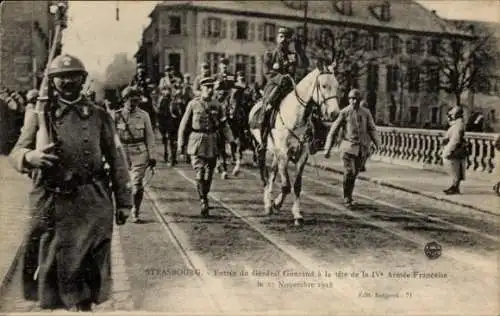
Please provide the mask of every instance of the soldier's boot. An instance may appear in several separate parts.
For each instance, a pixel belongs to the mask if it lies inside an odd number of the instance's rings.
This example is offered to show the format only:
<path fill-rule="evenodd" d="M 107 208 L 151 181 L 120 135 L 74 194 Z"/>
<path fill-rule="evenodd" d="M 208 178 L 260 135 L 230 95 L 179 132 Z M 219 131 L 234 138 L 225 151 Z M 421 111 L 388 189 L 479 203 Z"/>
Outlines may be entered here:
<path fill-rule="evenodd" d="M 209 207 L 207 198 L 205 193 L 206 181 L 202 179 L 203 180 L 197 180 L 197 191 L 200 199 L 201 211 L 201 215 L 205 217 L 209 216 Z"/>
<path fill-rule="evenodd" d="M 355 176 L 353 174 L 347 173 L 344 175 L 343 182 L 343 187 L 344 205 L 347 207 L 351 207 L 353 204 L 353 200 L 352 196 L 354 187 L 355 180 Z"/>
<path fill-rule="evenodd" d="M 133 206 L 131 214 L 131 221 L 134 223 L 138 223 L 141 221 L 140 216 L 140 207 L 142 202 L 144 191 L 143 189 L 138 189 L 133 195 Z"/>

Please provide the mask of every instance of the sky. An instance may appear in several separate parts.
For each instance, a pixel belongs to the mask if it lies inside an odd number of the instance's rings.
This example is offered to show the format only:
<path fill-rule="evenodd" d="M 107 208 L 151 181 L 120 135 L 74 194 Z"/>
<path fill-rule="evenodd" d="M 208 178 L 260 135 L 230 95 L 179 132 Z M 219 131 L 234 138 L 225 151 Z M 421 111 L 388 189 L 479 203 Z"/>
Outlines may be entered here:
<path fill-rule="evenodd" d="M 63 42 L 64 46 L 63 51 L 81 58 L 92 76 L 99 76 L 103 74 L 108 64 L 112 61 L 114 54 L 125 51 L 131 59 L 138 48 L 143 29 L 148 25 L 150 20 L 148 16 L 158 1 L 70 1 L 68 16 L 68 27 L 64 32 Z M 430 10 L 436 10 L 437 14 L 444 18 L 500 22 L 500 0 L 419 0 L 418 2 Z M 119 8 L 119 21 L 115 20 L 117 4 Z"/>

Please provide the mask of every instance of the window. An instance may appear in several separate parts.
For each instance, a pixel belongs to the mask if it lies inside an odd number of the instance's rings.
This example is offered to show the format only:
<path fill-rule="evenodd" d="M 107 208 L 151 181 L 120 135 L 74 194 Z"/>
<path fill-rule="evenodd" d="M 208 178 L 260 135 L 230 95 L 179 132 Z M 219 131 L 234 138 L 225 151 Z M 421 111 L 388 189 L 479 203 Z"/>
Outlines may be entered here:
<path fill-rule="evenodd" d="M 247 40 L 248 38 L 249 23 L 246 21 L 237 21 L 236 24 L 236 39 L 243 40 Z"/>
<path fill-rule="evenodd" d="M 348 31 L 342 35 L 341 42 L 342 48 L 347 49 L 353 49 L 356 47 L 358 40 L 358 33 L 354 31 Z"/>
<path fill-rule="evenodd" d="M 408 73 L 409 85 L 408 87 L 410 92 L 418 92 L 420 87 L 420 71 L 418 67 L 413 66 L 408 68 Z"/>
<path fill-rule="evenodd" d="M 378 19 L 382 21 L 389 21 L 391 17 L 390 12 L 390 4 L 388 1 L 384 1 L 384 3 L 370 6 L 369 9 L 374 16 Z"/>
<path fill-rule="evenodd" d="M 350 0 L 338 0 L 334 2 L 334 6 L 338 13 L 345 15 L 352 15 L 352 1 Z"/>
<path fill-rule="evenodd" d="M 221 19 L 217 18 L 208 18 L 203 21 L 203 34 L 205 37 L 214 38 L 218 38 L 225 37 L 224 31 L 224 24 Z"/>
<path fill-rule="evenodd" d="M 427 42 L 427 54 L 431 55 L 432 56 L 439 56 L 440 52 L 440 47 L 441 43 L 440 39 L 429 39 Z"/>
<path fill-rule="evenodd" d="M 169 35 L 181 35 L 181 17 L 179 16 L 169 16 Z"/>
<path fill-rule="evenodd" d="M 216 74 L 218 71 L 218 67 L 220 59 L 220 58 L 225 57 L 225 54 L 224 53 L 212 52 L 207 52 L 205 55 L 205 61 L 209 66 L 210 71 L 212 75 Z"/>
<path fill-rule="evenodd" d="M 414 106 L 411 106 L 410 109 L 410 124 L 416 124 L 418 121 L 419 108 Z"/>
<path fill-rule="evenodd" d="M 437 124 L 439 122 L 438 119 L 439 108 L 437 107 L 432 107 L 431 110 L 431 123 L 433 124 Z"/>
<path fill-rule="evenodd" d="M 422 52 L 422 44 L 421 39 L 417 37 L 413 37 L 406 42 L 407 53 L 412 54 L 421 54 Z"/>
<path fill-rule="evenodd" d="M 264 25 L 264 35 L 263 40 L 267 42 L 274 42 L 276 39 L 276 24 L 266 23 Z"/>
<path fill-rule="evenodd" d="M 399 37 L 395 36 L 391 36 L 390 39 L 390 50 L 392 54 L 400 54 L 402 49 L 402 41 Z"/>
<path fill-rule="evenodd" d="M 379 66 L 376 64 L 371 63 L 367 65 L 367 89 L 372 91 L 378 89 L 378 76 Z"/>
<path fill-rule="evenodd" d="M 438 66 L 434 65 L 428 65 L 426 71 L 427 87 L 428 91 L 435 92 L 439 91 L 440 87 L 440 75 Z"/>
<path fill-rule="evenodd" d="M 245 55 L 241 54 L 237 54 L 235 57 L 235 72 L 240 71 L 241 71 L 245 74 L 245 78 L 248 83 L 254 83 L 256 79 L 256 58 L 253 56 Z"/>
<path fill-rule="evenodd" d="M 330 48 L 334 47 L 334 38 L 333 34 L 331 30 L 326 28 L 323 28 L 319 31 L 318 46 L 325 48 Z"/>
<path fill-rule="evenodd" d="M 366 44 L 366 50 L 371 51 L 375 51 L 379 49 L 379 34 L 375 33 L 370 33 L 372 34 L 368 34 L 365 38 Z"/>
<path fill-rule="evenodd" d="M 386 87 L 387 91 L 393 92 L 398 90 L 399 72 L 399 67 L 394 65 L 387 65 L 386 68 L 387 72 L 386 79 Z"/>

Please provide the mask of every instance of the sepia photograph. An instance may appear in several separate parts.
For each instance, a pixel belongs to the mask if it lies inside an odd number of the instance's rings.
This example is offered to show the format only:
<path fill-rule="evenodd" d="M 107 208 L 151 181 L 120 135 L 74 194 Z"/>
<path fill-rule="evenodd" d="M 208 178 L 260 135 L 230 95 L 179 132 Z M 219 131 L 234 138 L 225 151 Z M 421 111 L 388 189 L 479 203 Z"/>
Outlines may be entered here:
<path fill-rule="evenodd" d="M 500 0 L 408 0 L 134 1 L 0 0 L 0 315 L 54 315 L 71 313 L 105 315 L 500 315 L 499 255 L 500 239 Z"/>

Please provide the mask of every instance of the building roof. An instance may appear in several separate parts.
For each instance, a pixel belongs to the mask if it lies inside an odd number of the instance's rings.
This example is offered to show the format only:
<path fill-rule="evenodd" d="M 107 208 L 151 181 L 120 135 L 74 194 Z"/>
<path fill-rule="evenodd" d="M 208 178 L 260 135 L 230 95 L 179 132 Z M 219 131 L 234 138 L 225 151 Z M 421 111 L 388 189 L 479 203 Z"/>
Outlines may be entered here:
<path fill-rule="evenodd" d="M 308 16 L 312 21 L 317 20 L 322 22 L 327 21 L 332 23 L 347 24 L 354 24 L 358 26 L 367 26 L 386 29 L 396 29 L 402 31 L 468 36 L 468 33 L 457 28 L 413 0 L 392 0 L 388 1 L 372 0 L 352 0 L 352 15 L 344 15 L 337 11 L 335 7 L 336 1 L 308 1 Z M 277 18 L 294 19 L 304 19 L 304 9 L 295 9 L 286 5 L 285 1 L 164 1 L 157 6 L 150 16 L 154 14 L 156 8 L 189 7 L 204 10 L 227 12 L 231 12 L 254 16 L 273 16 Z M 373 14 L 370 7 L 387 1 L 390 5 L 390 20 L 382 21 Z M 301 0 L 293 2 L 300 4 Z"/>

